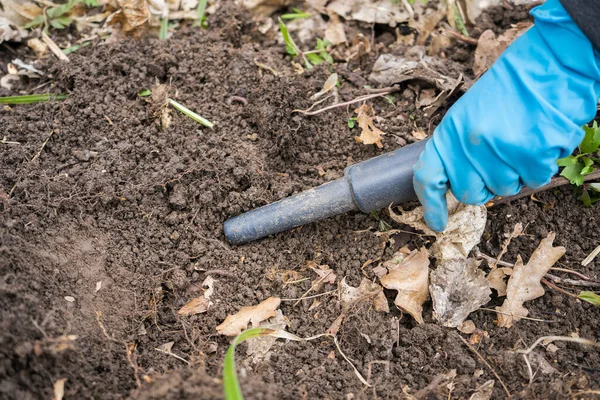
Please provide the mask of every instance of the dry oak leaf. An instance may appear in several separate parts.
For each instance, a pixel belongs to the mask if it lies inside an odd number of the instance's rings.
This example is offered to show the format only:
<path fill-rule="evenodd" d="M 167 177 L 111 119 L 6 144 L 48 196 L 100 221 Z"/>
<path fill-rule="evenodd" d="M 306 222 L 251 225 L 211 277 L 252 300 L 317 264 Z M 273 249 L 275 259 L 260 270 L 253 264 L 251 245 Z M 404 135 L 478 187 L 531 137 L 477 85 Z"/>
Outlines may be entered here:
<path fill-rule="evenodd" d="M 120 21 L 122 25 L 122 29 L 124 32 L 128 32 L 132 31 L 148 22 L 150 17 L 150 9 L 147 0 L 118 0 L 118 3 L 121 8 L 115 18 L 115 22 Z"/>
<path fill-rule="evenodd" d="M 365 278 L 363 278 L 358 288 L 353 287 L 347 284 L 344 277 L 340 283 L 340 300 L 343 314 L 346 314 L 352 307 L 361 302 L 366 300 L 371 301 L 376 311 L 389 312 L 389 307 L 383 289 L 380 285 Z"/>
<path fill-rule="evenodd" d="M 355 140 L 366 145 L 372 144 L 376 144 L 378 148 L 382 148 L 382 136 L 386 134 L 376 127 L 374 125 L 373 119 L 375 115 L 374 107 L 365 104 L 353 110 L 357 115 L 357 122 L 361 130 L 360 136 L 355 136 Z"/>
<path fill-rule="evenodd" d="M 532 300 L 541 296 L 545 293 L 540 281 L 554 264 L 565 254 L 566 250 L 563 246 L 553 247 L 552 244 L 555 237 L 555 232 L 550 232 L 546 238 L 542 240 L 531 256 L 527 264 L 523 265 L 522 259 L 519 255 L 517 260 L 507 286 L 507 297 L 501 307 L 495 307 L 502 314 L 498 314 L 498 326 L 503 327 L 510 328 L 514 322 L 528 315 L 528 310 L 522 305 L 526 301 Z"/>
<path fill-rule="evenodd" d="M 311 290 L 316 291 L 320 290 L 324 284 L 334 284 L 337 278 L 334 272 L 329 266 L 325 265 L 317 265 L 313 262 L 309 262 L 309 268 L 315 272 L 318 276 L 318 278 L 312 281 Z"/>
<path fill-rule="evenodd" d="M 473 247 L 479 243 L 486 225 L 487 211 L 485 206 L 473 206 L 460 203 L 449 190 L 446 196 L 449 216 L 446 229 L 442 232 L 435 232 L 428 227 L 424 220 L 424 211 L 422 206 L 418 207 L 411 211 L 407 212 L 403 212 L 399 215 L 394 213 L 390 208 L 390 217 L 396 222 L 409 225 L 416 229 L 422 231 L 428 236 L 433 236 L 437 238 L 430 250 L 430 255 L 437 259 L 438 263 L 442 263 L 446 261 L 464 258 L 468 256 Z"/>
<path fill-rule="evenodd" d="M 235 336 L 241 333 L 251 321 L 253 325 L 257 325 L 261 322 L 276 315 L 276 309 L 280 306 L 281 298 L 269 297 L 269 298 L 255 306 L 250 306 L 242 307 L 236 314 L 228 315 L 224 322 L 217 326 L 216 329 L 218 333 L 228 336 Z"/>
<path fill-rule="evenodd" d="M 388 268 L 389 273 L 380 279 L 382 285 L 386 288 L 399 291 L 394 302 L 396 306 L 405 312 L 409 313 L 419 324 L 423 324 L 422 310 L 422 306 L 429 296 L 429 262 L 427 250 L 423 248 L 419 251 L 415 250 L 405 258 L 398 264 L 389 264 L 389 261 L 383 264 Z"/>
<path fill-rule="evenodd" d="M 198 314 L 206 312 L 210 307 L 213 303 L 209 300 L 214 291 L 214 286 L 215 280 L 210 275 L 203 281 L 202 286 L 207 288 L 204 292 L 203 296 L 198 297 L 193 299 L 184 305 L 178 312 L 179 315 L 186 316 Z"/>

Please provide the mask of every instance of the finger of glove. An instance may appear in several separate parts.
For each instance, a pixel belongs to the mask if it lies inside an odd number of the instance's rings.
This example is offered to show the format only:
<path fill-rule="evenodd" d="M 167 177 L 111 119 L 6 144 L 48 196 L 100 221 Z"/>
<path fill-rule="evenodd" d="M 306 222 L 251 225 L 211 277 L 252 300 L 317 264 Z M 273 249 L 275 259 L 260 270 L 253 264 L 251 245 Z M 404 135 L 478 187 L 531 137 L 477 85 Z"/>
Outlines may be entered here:
<path fill-rule="evenodd" d="M 443 159 L 446 167 L 445 169 L 450 184 L 450 188 L 456 199 L 463 203 L 471 205 L 480 205 L 488 201 L 494 197 L 494 194 L 488 190 L 484 181 L 481 176 L 474 167 L 469 159 L 460 149 L 450 146 L 443 146 L 445 153 L 441 154 L 441 159 Z"/>
<path fill-rule="evenodd" d="M 444 166 L 434 145 L 433 140 L 430 140 L 427 144 L 417 163 L 414 168 L 414 175 L 413 182 L 415 191 L 424 209 L 424 219 L 428 226 L 435 231 L 440 232 L 446 228 L 448 221 L 448 215 L 446 199 L 446 194 L 448 190 L 448 180 Z"/>

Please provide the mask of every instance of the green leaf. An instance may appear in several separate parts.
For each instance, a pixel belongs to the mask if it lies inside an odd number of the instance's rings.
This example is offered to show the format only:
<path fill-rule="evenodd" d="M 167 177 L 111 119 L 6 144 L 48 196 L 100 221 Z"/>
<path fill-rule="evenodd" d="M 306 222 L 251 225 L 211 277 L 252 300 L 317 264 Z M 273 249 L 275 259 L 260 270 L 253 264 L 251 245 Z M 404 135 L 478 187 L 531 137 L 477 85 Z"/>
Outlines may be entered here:
<path fill-rule="evenodd" d="M 586 125 L 583 128 L 585 132 L 585 136 L 582 142 L 579 146 L 580 152 L 586 154 L 590 154 L 596 152 L 600 146 L 600 128 L 595 120 L 591 127 Z"/>
<path fill-rule="evenodd" d="M 90 45 L 91 43 L 89 40 L 88 42 L 84 42 L 80 44 L 77 44 L 67 48 L 63 49 L 62 50 L 65 55 L 67 55 L 76 51 L 83 47 Z"/>
<path fill-rule="evenodd" d="M 323 58 L 321 58 L 319 54 L 313 53 L 308 53 L 310 54 L 306 54 L 306 57 L 310 62 L 311 63 L 315 65 L 318 65 L 324 62 Z M 312 68 L 307 66 L 308 69 Z"/>
<path fill-rule="evenodd" d="M 282 19 L 287 20 L 293 20 L 298 19 L 307 18 L 311 17 L 311 14 L 304 12 L 299 9 L 295 7 L 291 9 L 293 9 L 294 13 L 290 13 L 284 14 L 281 17 Z"/>
<path fill-rule="evenodd" d="M 284 41 L 286 44 L 286 49 L 287 53 L 291 55 L 293 57 L 298 55 L 301 53 L 299 49 L 289 33 L 289 32 L 286 26 L 281 18 L 279 18 L 279 22 L 280 30 L 282 34 Z"/>
<path fill-rule="evenodd" d="M 43 15 L 38 15 L 32 20 L 23 26 L 24 29 L 27 29 L 36 27 L 41 25 L 44 23 L 44 19 Z"/>
<path fill-rule="evenodd" d="M 355 127 L 355 123 L 356 119 L 354 118 L 349 118 L 347 122 L 349 128 L 352 129 Z"/>
<path fill-rule="evenodd" d="M 226 353 L 223 364 L 223 384 L 225 399 L 228 400 L 243 400 L 243 395 L 238 381 L 235 360 L 235 349 L 237 345 L 249 339 L 269 335 L 276 331 L 272 329 L 259 327 L 247 330 L 236 336 L 230 345 Z"/>
<path fill-rule="evenodd" d="M 203 24 L 205 23 L 206 15 L 205 17 L 205 12 L 208 0 L 200 0 L 197 7 L 197 22 L 195 22 L 201 26 L 201 27 L 205 27 Z"/>
<path fill-rule="evenodd" d="M 168 99 L 169 104 L 182 113 L 195 121 L 207 127 L 212 128 L 214 125 L 214 123 L 190 110 L 184 106 L 177 102 L 171 99 Z"/>
<path fill-rule="evenodd" d="M 600 307 L 600 295 L 590 291 L 581 291 L 577 297 L 580 299 Z"/>
<path fill-rule="evenodd" d="M 592 206 L 592 201 L 589 193 L 588 190 L 584 189 L 581 196 L 580 195 L 579 200 L 583 203 L 584 207 L 588 208 Z"/>
<path fill-rule="evenodd" d="M 388 95 L 383 96 L 386 101 L 390 104 L 393 105 L 395 100 L 395 96 L 390 94 Z"/>
<path fill-rule="evenodd" d="M 138 94 L 139 97 L 146 97 L 151 96 L 152 93 L 150 89 L 142 89 Z"/>
<path fill-rule="evenodd" d="M 70 1 L 66 3 L 56 7 L 54 7 L 47 9 L 46 14 L 48 18 L 50 20 L 58 18 L 63 16 L 71 11 L 75 3 L 74 1 L 70 0 Z"/>
<path fill-rule="evenodd" d="M 577 162 L 576 164 L 567 166 L 563 169 L 560 175 L 568 179 L 571 182 L 569 183 L 579 186 L 583 185 L 584 177 L 581 172 L 585 166 L 582 162 Z"/>
<path fill-rule="evenodd" d="M 332 56 L 326 51 L 327 47 L 331 44 L 328 40 L 317 39 L 317 45 L 315 49 L 316 50 L 323 50 L 322 52 L 318 53 L 321 58 L 327 62 L 331 64 L 333 64 L 334 61 Z"/>
<path fill-rule="evenodd" d="M 83 3 L 88 7 L 96 7 L 100 5 L 98 1 L 96 0 L 83 0 Z"/>
<path fill-rule="evenodd" d="M 570 156 L 563 158 L 561 158 L 556 161 L 558 166 L 563 167 L 564 167 L 576 164 L 578 161 L 579 160 L 575 157 L 571 155 Z"/>
<path fill-rule="evenodd" d="M 54 19 L 50 20 L 50 25 L 55 28 L 58 29 L 63 29 L 71 24 L 72 22 L 71 18 L 67 17 L 61 17 Z"/>
<path fill-rule="evenodd" d="M 581 160 L 584 164 L 585 165 L 582 170 L 580 174 L 584 176 L 589 174 L 594 171 L 594 161 L 588 157 L 582 157 Z"/>
<path fill-rule="evenodd" d="M 67 94 L 34 94 L 30 95 L 14 96 L 4 97 L 0 97 L 0 104 L 12 105 L 23 104 L 31 104 L 43 102 L 47 102 L 53 100 L 63 100 L 67 98 Z"/>

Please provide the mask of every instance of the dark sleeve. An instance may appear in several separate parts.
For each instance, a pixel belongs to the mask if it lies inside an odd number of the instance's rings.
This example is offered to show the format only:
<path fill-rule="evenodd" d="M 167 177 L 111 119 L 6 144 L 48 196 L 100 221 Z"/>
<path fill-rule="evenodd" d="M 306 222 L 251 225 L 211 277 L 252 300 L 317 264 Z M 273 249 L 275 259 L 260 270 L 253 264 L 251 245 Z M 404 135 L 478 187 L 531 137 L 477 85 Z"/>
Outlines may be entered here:
<path fill-rule="evenodd" d="M 563 6 L 574 21 L 590 40 L 594 45 L 596 49 L 600 51 L 600 1 L 596 0 L 560 0 Z"/>

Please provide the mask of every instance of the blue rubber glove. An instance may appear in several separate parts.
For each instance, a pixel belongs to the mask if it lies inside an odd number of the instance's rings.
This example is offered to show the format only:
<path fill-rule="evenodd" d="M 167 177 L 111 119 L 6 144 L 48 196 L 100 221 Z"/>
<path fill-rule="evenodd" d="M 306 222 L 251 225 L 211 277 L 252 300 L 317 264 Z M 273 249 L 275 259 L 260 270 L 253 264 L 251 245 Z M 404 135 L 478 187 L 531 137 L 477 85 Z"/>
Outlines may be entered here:
<path fill-rule="evenodd" d="M 458 200 L 467 204 L 480 205 L 496 196 L 509 196 L 518 193 L 523 185 L 535 189 L 546 184 L 558 170 L 556 159 L 570 155 L 584 137 L 582 126 L 594 118 L 600 94 L 600 55 L 569 16 L 558 0 L 548 0 L 545 4 L 532 10 L 536 24 L 514 42 L 482 77 L 452 107 L 435 131 L 414 169 L 414 188 L 425 211 L 425 221 L 433 230 L 444 231 L 448 218 L 445 194 L 449 188 Z"/>

